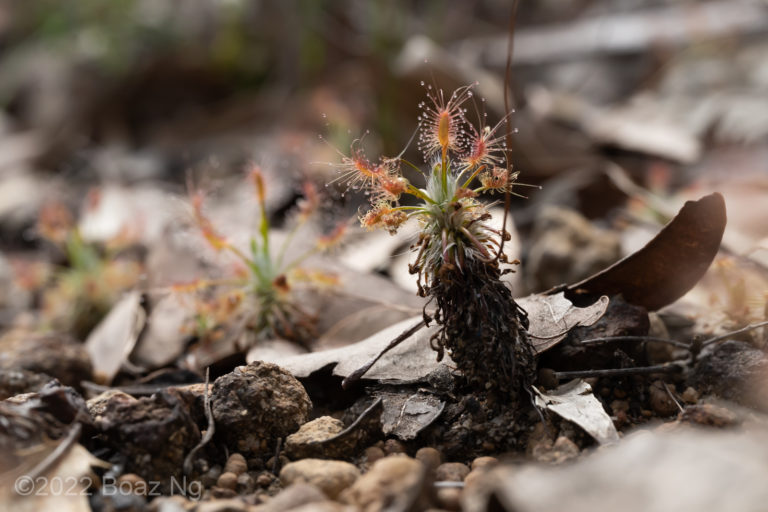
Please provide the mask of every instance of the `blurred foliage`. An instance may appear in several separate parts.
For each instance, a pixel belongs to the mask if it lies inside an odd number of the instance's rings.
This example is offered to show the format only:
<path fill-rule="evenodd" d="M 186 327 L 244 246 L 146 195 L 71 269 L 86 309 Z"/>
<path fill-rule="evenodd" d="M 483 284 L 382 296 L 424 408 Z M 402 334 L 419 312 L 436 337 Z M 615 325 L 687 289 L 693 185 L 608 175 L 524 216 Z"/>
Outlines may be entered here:
<path fill-rule="evenodd" d="M 233 256 L 238 261 L 234 278 L 222 280 L 201 279 L 187 284 L 179 284 L 173 288 L 178 292 L 194 292 L 194 327 L 190 330 L 204 343 L 214 343 L 226 336 L 229 329 L 246 329 L 254 333 L 257 339 L 282 338 L 305 344 L 315 337 L 315 318 L 301 307 L 296 297 L 296 289 L 303 286 L 317 289 L 337 283 L 335 276 L 322 272 L 308 271 L 300 266 L 310 255 L 330 249 L 340 242 L 346 231 L 346 223 L 340 223 L 332 233 L 318 237 L 311 248 L 296 255 L 291 243 L 297 235 L 306 236 L 302 229 L 320 207 L 320 196 L 313 185 L 305 183 L 303 199 L 298 204 L 299 210 L 292 227 L 279 247 L 274 247 L 272 231 L 266 208 L 266 191 L 263 174 L 257 165 L 248 172 L 254 188 L 260 214 L 258 233 L 250 238 L 248 251 L 244 251 L 223 236 L 204 213 L 203 196 L 200 191 L 195 192 L 192 199 L 195 221 L 203 237 L 215 251 Z"/>
<path fill-rule="evenodd" d="M 83 340 L 97 323 L 107 314 L 123 293 L 137 284 L 143 268 L 137 261 L 120 255 L 131 244 L 131 237 L 125 233 L 101 247 L 84 240 L 71 215 L 65 206 L 57 203 L 48 203 L 41 212 L 37 230 L 39 235 L 55 249 L 64 260 L 64 265 L 51 267 L 49 272 L 39 274 L 41 281 L 27 283 L 27 287 L 36 288 L 41 292 L 42 312 L 41 329 L 70 333 Z"/>

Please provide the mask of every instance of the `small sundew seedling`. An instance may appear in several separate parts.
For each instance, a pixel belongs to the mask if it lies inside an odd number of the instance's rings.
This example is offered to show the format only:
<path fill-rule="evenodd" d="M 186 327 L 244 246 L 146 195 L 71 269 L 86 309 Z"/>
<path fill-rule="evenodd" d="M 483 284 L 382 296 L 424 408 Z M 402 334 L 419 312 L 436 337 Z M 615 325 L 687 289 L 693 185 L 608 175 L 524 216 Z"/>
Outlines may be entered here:
<path fill-rule="evenodd" d="M 319 208 L 320 200 L 316 187 L 309 183 L 304 184 L 303 199 L 298 202 L 298 212 L 291 230 L 279 248 L 272 247 L 269 218 L 266 209 L 266 190 L 264 176 L 259 166 L 252 166 L 247 176 L 253 187 L 260 214 L 258 233 L 251 238 L 248 251 L 244 251 L 233 244 L 222 235 L 204 213 L 203 196 L 199 191 L 193 193 L 191 200 L 195 222 L 204 238 L 213 249 L 233 255 L 239 263 L 239 269 L 233 278 L 224 280 L 199 280 L 193 283 L 174 286 L 178 292 L 196 292 L 194 332 L 201 340 L 215 342 L 228 326 L 239 324 L 253 331 L 259 339 L 278 337 L 305 344 L 315 336 L 315 319 L 298 304 L 294 292 L 297 286 L 320 288 L 335 285 L 335 276 L 299 267 L 312 254 L 329 250 L 340 242 L 346 231 L 347 223 L 339 224 L 331 233 L 318 237 L 311 248 L 298 255 L 290 254 L 291 242 L 300 230 Z"/>
<path fill-rule="evenodd" d="M 84 240 L 70 211 L 61 203 L 49 203 L 42 208 L 37 225 L 37 233 L 62 253 L 66 261 L 64 266 L 54 268 L 50 275 L 50 281 L 42 294 L 42 320 L 45 328 L 68 332 L 83 339 L 111 308 L 124 291 L 136 285 L 141 274 L 141 264 L 130 259 L 117 257 L 131 240 L 119 236 L 102 247 Z"/>
<path fill-rule="evenodd" d="M 516 195 L 517 175 L 505 162 L 505 137 L 499 133 L 507 118 L 492 127 L 485 124 L 485 115 L 478 115 L 477 124 L 469 123 L 464 106 L 473 99 L 473 84 L 458 89 L 448 96 L 442 91 L 427 87 L 427 100 L 419 105 L 422 111 L 419 117 L 419 147 L 427 164 L 424 170 L 401 157 L 381 158 L 374 165 L 356 144 L 352 148 L 352 155 L 343 159 L 342 175 L 352 189 L 366 191 L 371 199 L 371 208 L 359 217 L 364 228 L 382 228 L 394 233 L 408 219 L 414 217 L 420 222 L 421 230 L 412 248 L 416 257 L 409 270 L 418 276 L 419 294 L 431 299 L 436 307 L 434 319 L 440 327 L 430 342 L 441 360 L 446 349 L 470 387 L 489 391 L 501 399 L 515 401 L 520 391 L 532 383 L 535 365 L 534 354 L 527 336 L 527 315 L 514 301 L 510 290 L 499 278 L 511 268 L 501 269 L 501 264 L 509 263 L 502 247 L 510 235 L 503 229 L 496 229 L 489 224 L 491 216 L 480 198 L 483 194 L 503 193 Z M 419 185 L 412 183 L 401 174 L 401 166 L 413 167 L 425 180 Z M 400 203 L 403 196 L 415 197 L 416 205 Z"/>

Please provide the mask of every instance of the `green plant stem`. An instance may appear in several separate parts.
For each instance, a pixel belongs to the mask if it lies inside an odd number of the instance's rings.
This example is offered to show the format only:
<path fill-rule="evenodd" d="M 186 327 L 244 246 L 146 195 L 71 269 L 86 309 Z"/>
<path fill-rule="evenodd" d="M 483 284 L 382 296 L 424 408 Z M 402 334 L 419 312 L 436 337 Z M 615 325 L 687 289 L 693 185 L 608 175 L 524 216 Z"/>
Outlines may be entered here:
<path fill-rule="evenodd" d="M 265 263 L 271 266 L 270 252 L 269 247 L 269 221 L 267 214 L 264 198 L 259 196 L 259 207 L 261 216 L 260 227 L 260 232 L 262 239 L 262 247 L 261 247 Z"/>
<path fill-rule="evenodd" d="M 487 166 L 483 165 L 473 172 L 473 174 L 466 180 L 462 186 L 462 188 L 467 188 L 470 183 L 476 178 L 479 173 L 483 171 L 486 167 Z"/>
<path fill-rule="evenodd" d="M 315 246 L 297 258 L 292 261 L 284 267 L 284 271 L 287 271 L 299 265 L 309 257 L 315 254 L 320 251 L 319 247 Z"/>
<path fill-rule="evenodd" d="M 404 163 L 412 168 L 421 174 L 424 175 L 423 171 L 417 166 L 409 161 L 403 158 L 400 158 L 400 161 Z"/>
<path fill-rule="evenodd" d="M 409 183 L 408 183 L 407 187 L 408 193 L 423 200 L 432 204 L 436 204 L 437 203 L 433 200 L 426 194 L 421 190 Z"/>
<path fill-rule="evenodd" d="M 282 264 L 286 252 L 288 247 L 298 231 L 304 224 L 303 220 L 302 222 L 297 222 L 290 230 L 280 248 L 277 260 L 277 267 L 282 269 Z"/>
<path fill-rule="evenodd" d="M 443 197 L 447 192 L 447 151 L 448 149 L 447 146 L 442 148 L 441 165 L 441 180 L 443 192 Z"/>

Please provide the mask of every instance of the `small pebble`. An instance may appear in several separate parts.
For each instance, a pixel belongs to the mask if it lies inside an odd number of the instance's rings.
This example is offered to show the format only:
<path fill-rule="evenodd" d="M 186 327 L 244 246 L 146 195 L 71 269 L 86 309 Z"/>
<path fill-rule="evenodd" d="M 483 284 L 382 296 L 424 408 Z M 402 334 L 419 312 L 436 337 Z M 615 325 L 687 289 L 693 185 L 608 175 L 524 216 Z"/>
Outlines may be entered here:
<path fill-rule="evenodd" d="M 654 412 L 660 416 L 670 416 L 680 411 L 679 408 L 667 390 L 663 381 L 657 380 L 652 383 L 649 387 L 649 404 Z"/>
<path fill-rule="evenodd" d="M 444 509 L 450 511 L 457 511 L 461 510 L 461 498 L 462 490 L 458 488 L 442 488 L 437 490 L 436 496 L 438 504 Z"/>
<path fill-rule="evenodd" d="M 549 449 L 541 449 L 534 453 L 534 456 L 538 462 L 550 464 L 560 464 L 566 461 L 574 458 L 578 456 L 580 451 L 577 445 L 570 438 L 560 435 Z"/>
<path fill-rule="evenodd" d="M 490 452 L 496 451 L 496 446 L 495 444 L 487 440 L 482 442 L 481 447 L 483 451 Z"/>
<path fill-rule="evenodd" d="M 432 447 L 423 447 L 418 450 L 415 455 L 415 459 L 422 462 L 430 473 L 433 473 L 442 462 L 442 455 L 438 450 Z"/>
<path fill-rule="evenodd" d="M 380 459 L 385 457 L 385 453 L 380 447 L 376 446 L 371 446 L 365 449 L 365 457 L 367 464 L 371 465 Z"/>
<path fill-rule="evenodd" d="M 298 483 L 287 487 L 273 497 L 263 496 L 265 503 L 256 507 L 253 512 L 280 512 L 298 509 L 313 505 L 327 500 L 326 495 L 319 489 L 313 485 L 305 483 Z"/>
<path fill-rule="evenodd" d="M 247 460 L 247 465 L 250 470 L 255 471 L 259 471 L 265 469 L 265 463 L 263 459 L 258 457 L 254 457 Z"/>
<path fill-rule="evenodd" d="M 269 487 L 275 479 L 275 476 L 271 473 L 264 471 L 258 475 L 256 479 L 256 483 L 259 487 L 264 488 Z"/>
<path fill-rule="evenodd" d="M 487 478 L 487 472 L 490 467 L 486 465 L 473 470 L 465 477 L 464 481 L 465 489 L 473 486 Z"/>
<path fill-rule="evenodd" d="M 291 461 L 286 456 L 281 454 L 278 459 L 278 461 L 276 469 L 276 473 L 279 473 L 282 468 Z M 265 470 L 272 471 L 275 469 L 275 457 L 270 457 L 267 461 Z"/>
<path fill-rule="evenodd" d="M 722 428 L 734 426 L 740 423 L 739 417 L 735 412 L 723 407 L 712 404 L 702 404 L 700 405 L 690 405 L 686 407 L 680 419 L 683 421 L 706 426 Z"/>
<path fill-rule="evenodd" d="M 237 453 L 233 453 L 228 459 L 224 467 L 224 472 L 230 472 L 236 475 L 241 475 L 247 471 L 247 464 L 245 459 L 242 454 Z"/>
<path fill-rule="evenodd" d="M 614 424 L 615 428 L 619 429 L 630 423 L 629 417 L 627 413 L 623 411 L 619 411 L 614 414 Z"/>
<path fill-rule="evenodd" d="M 455 481 L 459 482 L 464 480 L 464 478 L 470 473 L 470 469 L 466 464 L 455 462 L 447 462 L 439 465 L 435 471 L 435 479 L 438 481 Z"/>
<path fill-rule="evenodd" d="M 197 512 L 235 512 L 246 511 L 247 507 L 245 503 L 238 499 L 223 499 L 205 502 L 200 503 L 195 510 Z"/>
<path fill-rule="evenodd" d="M 236 490 L 237 485 L 237 475 L 231 472 L 225 472 L 220 475 L 217 481 L 217 487 L 224 489 Z"/>
<path fill-rule="evenodd" d="M 243 473 L 237 476 L 237 490 L 239 494 L 248 494 L 254 492 L 255 486 L 254 479 L 247 473 Z"/>
<path fill-rule="evenodd" d="M 386 455 L 399 454 L 406 453 L 406 449 L 403 443 L 396 439 L 387 439 L 384 444 L 383 450 Z"/>
<path fill-rule="evenodd" d="M 314 485 L 324 492 L 329 498 L 334 499 L 345 489 L 354 483 L 360 475 L 359 469 L 350 463 L 336 460 L 310 459 L 302 459 L 285 465 L 281 471 L 279 476 L 282 484 L 286 486 L 291 484 L 304 482 Z"/>
<path fill-rule="evenodd" d="M 350 444 L 353 439 L 349 437 L 330 441 L 344 430 L 344 423 L 337 419 L 329 416 L 322 416 L 306 423 L 301 426 L 298 431 L 288 436 L 285 443 L 285 452 L 293 460 L 316 457 L 327 458 L 342 457 L 353 448 Z"/>
<path fill-rule="evenodd" d="M 236 491 L 232 489 L 216 486 L 211 489 L 209 496 L 216 499 L 226 499 L 235 498 L 237 495 Z"/>
<path fill-rule="evenodd" d="M 611 402 L 610 407 L 614 414 L 621 412 L 627 412 L 629 409 L 629 402 L 625 400 L 615 400 Z"/>
<path fill-rule="evenodd" d="M 423 463 L 406 456 L 401 455 L 386 457 L 376 462 L 367 473 L 362 476 L 340 496 L 339 501 L 354 506 L 357 510 L 372 511 L 384 510 L 384 503 L 394 508 L 397 503 L 397 510 L 426 510 L 429 506 L 433 492 L 430 479 L 425 478 Z"/>
<path fill-rule="evenodd" d="M 699 398 L 699 394 L 697 390 L 690 386 L 686 388 L 681 397 L 685 403 L 690 404 L 696 404 Z"/>
<path fill-rule="evenodd" d="M 492 465 L 498 464 L 498 459 L 494 457 L 490 456 L 482 456 L 474 459 L 471 464 L 471 470 L 475 471 L 474 470 Z"/>
<path fill-rule="evenodd" d="M 222 473 L 222 469 L 219 465 L 215 465 L 209 469 L 201 478 L 202 483 L 205 488 L 209 488 L 215 485 Z"/>

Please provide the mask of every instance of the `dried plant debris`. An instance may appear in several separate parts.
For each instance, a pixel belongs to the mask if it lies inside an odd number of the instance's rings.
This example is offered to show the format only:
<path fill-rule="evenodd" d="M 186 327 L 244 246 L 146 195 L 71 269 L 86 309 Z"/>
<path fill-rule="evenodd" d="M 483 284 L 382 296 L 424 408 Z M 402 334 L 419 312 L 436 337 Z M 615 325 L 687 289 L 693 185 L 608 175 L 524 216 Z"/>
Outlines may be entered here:
<path fill-rule="evenodd" d="M 701 156 L 701 143 L 691 131 L 676 123 L 667 113 L 642 104 L 609 109 L 596 107 L 576 96 L 560 93 L 554 93 L 540 87 L 535 87 L 528 91 L 528 100 L 537 115 L 562 121 L 575 125 L 598 143 L 653 155 L 688 164 L 696 162 Z"/>
<path fill-rule="evenodd" d="M 446 405 L 444 401 L 431 394 L 422 392 L 402 392 L 398 393 L 384 392 L 377 395 L 383 398 L 383 411 L 381 417 L 382 430 L 385 435 L 392 436 L 404 441 L 414 440 L 420 432 L 437 420 Z"/>
<path fill-rule="evenodd" d="M 704 349 L 701 354 L 690 377 L 691 385 L 725 399 L 731 400 L 762 411 L 768 412 L 768 357 L 764 349 L 758 349 L 745 342 L 729 339 L 720 344 L 714 344 Z"/>
<path fill-rule="evenodd" d="M 142 305 L 142 294 L 136 291 L 128 293 L 118 302 L 104 319 L 91 333 L 84 344 L 93 362 L 95 378 L 100 382 L 110 383 L 132 351 L 145 324 L 146 313 Z"/>
<path fill-rule="evenodd" d="M 653 311 L 673 302 L 682 296 L 695 285 L 708 269 L 719 249 L 726 223 L 725 203 L 721 194 L 714 193 L 695 201 L 687 201 L 679 213 L 646 246 L 606 269 L 580 282 L 567 286 L 566 297 L 575 302 L 585 296 L 622 294 L 627 301 Z"/>
<path fill-rule="evenodd" d="M 88 512 L 92 510 L 89 504 L 89 488 L 96 483 L 97 479 L 92 471 L 92 467 L 103 467 L 108 466 L 95 457 L 85 448 L 79 444 L 75 443 L 64 446 L 39 446 L 38 449 L 52 453 L 61 447 L 64 451 L 50 468 L 43 473 L 34 475 L 15 472 L 13 475 L 3 474 L 3 481 L 0 481 L 0 502 L 5 510 L 23 512 L 46 512 L 54 510 L 72 512 Z M 61 482 L 63 493 L 58 490 L 58 483 L 53 482 Z"/>
<path fill-rule="evenodd" d="M 42 334 L 31 332 L 25 329 L 16 329 L 5 332 L 0 339 L 0 368 L 7 370 L 26 370 L 58 379 L 62 384 L 78 387 L 83 380 L 91 380 L 93 372 L 93 367 L 87 351 L 82 344 L 67 335 L 59 334 Z"/>
<path fill-rule="evenodd" d="M 364 340 L 348 346 L 312 353 L 295 356 L 281 357 L 265 361 L 279 365 L 301 379 L 329 366 L 333 366 L 333 375 L 347 377 L 382 351 L 400 333 L 421 321 L 420 315 L 397 323 Z M 439 366 L 429 343 L 430 337 L 435 328 L 425 328 L 416 333 L 395 348 L 366 374 L 366 378 L 375 379 L 399 380 L 410 382 L 424 378 Z"/>
<path fill-rule="evenodd" d="M 135 473 L 148 481 L 160 482 L 164 492 L 171 492 L 172 478 L 181 479 L 185 455 L 201 440 L 200 432 L 187 407 L 178 394 L 168 390 L 149 397 L 134 399 L 123 394 L 109 396 L 99 407 L 100 413 L 96 420 L 96 426 L 103 441 L 113 452 L 112 462 L 123 465 L 127 473 Z"/>
<path fill-rule="evenodd" d="M 560 386 L 556 389 L 546 394 L 536 389 L 536 405 L 551 411 L 565 419 L 578 425 L 593 437 L 601 444 L 610 444 L 619 440 L 618 434 L 611 418 L 605 411 L 602 404 L 593 396 L 591 386 L 583 380 L 577 379 Z"/>
<path fill-rule="evenodd" d="M 192 313 L 184 304 L 182 299 L 177 294 L 168 294 L 153 301 L 151 296 L 148 300 L 150 311 L 146 322 L 146 326 L 131 355 L 131 360 L 153 369 L 162 367 L 171 363 L 182 355 L 189 336 L 184 329 L 191 319 Z"/>
<path fill-rule="evenodd" d="M 404 331 L 420 322 L 421 317 L 412 317 L 389 327 L 364 340 L 348 346 L 312 353 L 297 355 L 266 354 L 263 360 L 277 364 L 291 372 L 295 377 L 304 378 L 329 366 L 333 366 L 333 375 L 347 377 L 380 353 L 390 342 Z M 601 297 L 598 301 L 587 307 L 576 307 L 562 295 L 537 295 L 518 299 L 518 303 L 527 310 L 531 324 L 528 331 L 535 351 L 540 353 L 554 346 L 566 337 L 570 329 L 579 326 L 589 326 L 598 321 L 608 307 L 608 297 Z M 397 382 L 412 382 L 423 381 L 440 367 L 451 366 L 450 356 L 438 361 L 429 341 L 437 329 L 434 325 L 419 330 L 387 353 L 365 374 L 365 378 Z"/>
<path fill-rule="evenodd" d="M 608 296 L 601 296 L 592 304 L 586 307 L 577 307 L 561 293 L 554 295 L 534 295 L 519 300 L 521 306 L 525 308 L 528 313 L 530 323 L 528 332 L 536 353 L 541 353 L 557 344 L 564 339 L 573 328 L 593 326 L 606 313 L 609 303 Z"/>

